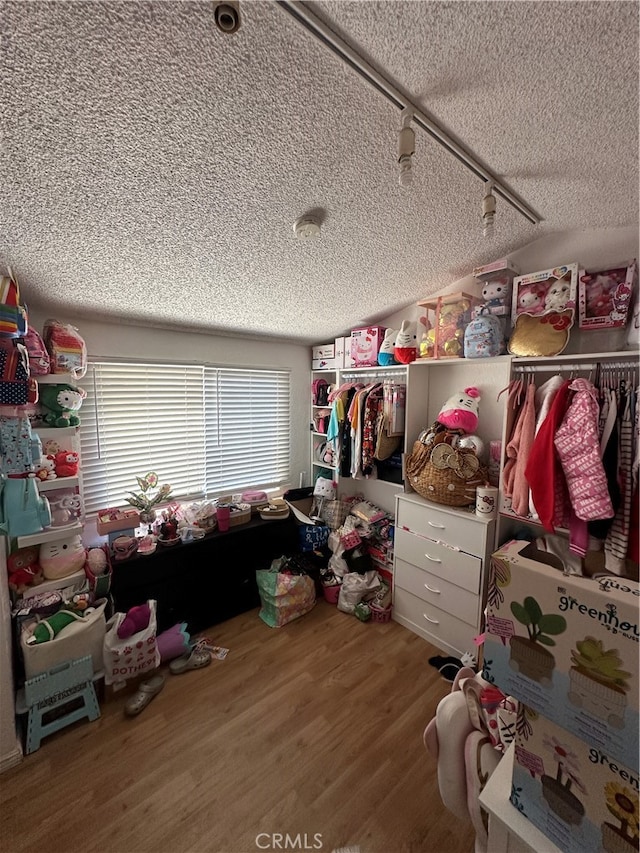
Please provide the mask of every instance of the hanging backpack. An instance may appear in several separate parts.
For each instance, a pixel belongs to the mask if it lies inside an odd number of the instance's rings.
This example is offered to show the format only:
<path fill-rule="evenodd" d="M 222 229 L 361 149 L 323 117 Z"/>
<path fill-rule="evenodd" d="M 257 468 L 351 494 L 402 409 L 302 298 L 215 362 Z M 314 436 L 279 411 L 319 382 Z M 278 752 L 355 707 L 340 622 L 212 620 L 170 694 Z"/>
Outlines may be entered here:
<path fill-rule="evenodd" d="M 312 384 L 312 397 L 313 405 L 320 406 L 328 406 L 328 401 L 329 387 L 328 382 L 324 379 L 320 378 L 313 381 Z"/>
<path fill-rule="evenodd" d="M 24 336 L 27 331 L 27 307 L 20 304 L 19 286 L 12 276 L 1 276 L 0 281 L 0 336 L 13 338 Z"/>
<path fill-rule="evenodd" d="M 87 352 L 85 342 L 76 328 L 53 319 L 49 319 L 44 323 L 43 336 L 45 345 L 50 357 L 50 372 L 70 374 L 76 379 L 80 379 L 85 375 L 87 368 Z"/>
<path fill-rule="evenodd" d="M 482 307 L 476 317 L 470 321 L 465 330 L 464 341 L 464 357 L 469 358 L 482 358 L 498 356 L 505 352 L 505 341 L 502 326 L 499 319 L 489 311 L 488 307 Z"/>
<path fill-rule="evenodd" d="M 30 326 L 22 342 L 27 349 L 29 362 L 29 367 L 31 375 L 47 375 L 50 371 L 50 358 L 42 338 L 38 331 Z"/>
<path fill-rule="evenodd" d="M 11 338 L 0 337 L 0 405 L 9 406 L 23 406 L 32 401 L 28 354 L 24 345 Z"/>

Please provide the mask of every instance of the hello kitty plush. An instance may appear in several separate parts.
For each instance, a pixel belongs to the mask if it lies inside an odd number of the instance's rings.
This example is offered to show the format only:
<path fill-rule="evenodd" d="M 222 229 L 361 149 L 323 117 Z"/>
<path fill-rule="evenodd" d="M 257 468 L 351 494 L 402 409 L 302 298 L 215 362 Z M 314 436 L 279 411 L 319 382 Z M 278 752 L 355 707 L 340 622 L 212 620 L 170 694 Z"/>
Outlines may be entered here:
<path fill-rule="evenodd" d="M 399 331 L 390 328 L 386 329 L 384 339 L 380 347 L 378 354 L 378 365 L 385 366 L 396 364 L 394 353 L 395 341 Z"/>
<path fill-rule="evenodd" d="M 437 422 L 451 430 L 460 430 L 466 433 L 471 434 L 475 432 L 478 422 L 479 403 L 481 398 L 479 390 L 474 387 L 467 387 L 463 392 L 459 392 L 449 397 L 442 407 L 437 417 Z"/>
<path fill-rule="evenodd" d="M 533 284 L 529 285 L 524 285 L 520 290 L 518 294 L 518 306 L 517 313 L 537 314 L 541 313 L 544 309 L 545 292 L 544 287 L 538 284 Z"/>
<path fill-rule="evenodd" d="M 568 282 L 561 279 L 552 284 L 545 297 L 544 306 L 545 310 L 563 311 L 566 308 L 570 299 L 570 286 Z"/>
<path fill-rule="evenodd" d="M 402 325 L 396 336 L 394 348 L 394 355 L 397 362 L 403 364 L 408 364 L 416 360 L 418 351 L 417 336 L 417 321 L 403 320 Z"/>
<path fill-rule="evenodd" d="M 490 312 L 500 316 L 508 313 L 511 302 L 511 279 L 506 276 L 502 278 L 497 278 L 486 282 L 482 290 L 482 297 L 484 301 L 484 305 L 489 308 Z"/>
<path fill-rule="evenodd" d="M 67 538 L 42 543 L 40 547 L 39 562 L 46 579 L 57 579 L 66 577 L 83 568 L 86 560 L 86 552 L 79 535 L 74 535 Z"/>

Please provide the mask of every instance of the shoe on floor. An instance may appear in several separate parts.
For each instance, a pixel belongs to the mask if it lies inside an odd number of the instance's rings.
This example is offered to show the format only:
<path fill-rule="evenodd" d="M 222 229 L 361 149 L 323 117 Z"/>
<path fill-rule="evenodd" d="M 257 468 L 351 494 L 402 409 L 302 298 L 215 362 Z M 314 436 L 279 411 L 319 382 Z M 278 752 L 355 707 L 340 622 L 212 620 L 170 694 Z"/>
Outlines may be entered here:
<path fill-rule="evenodd" d="M 185 655 L 179 658 L 172 660 L 169 664 L 169 669 L 172 674 L 180 674 L 190 670 L 202 668 L 211 664 L 211 653 L 204 649 L 199 648 L 196 646 L 189 655 Z"/>
<path fill-rule="evenodd" d="M 152 700 L 163 688 L 166 680 L 164 676 L 159 673 L 140 683 L 135 693 L 127 700 L 124 710 L 127 716 L 135 716 L 142 712 Z"/>

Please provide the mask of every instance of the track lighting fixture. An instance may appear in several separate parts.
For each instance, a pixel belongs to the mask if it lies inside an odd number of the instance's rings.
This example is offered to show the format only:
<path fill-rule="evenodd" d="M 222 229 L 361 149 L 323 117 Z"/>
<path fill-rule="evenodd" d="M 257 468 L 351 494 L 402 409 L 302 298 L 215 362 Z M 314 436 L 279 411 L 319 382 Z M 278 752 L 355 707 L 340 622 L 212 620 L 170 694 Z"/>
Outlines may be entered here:
<path fill-rule="evenodd" d="M 488 180 L 485 184 L 485 193 L 482 205 L 482 214 L 483 236 L 488 237 L 494 236 L 495 230 L 495 223 L 496 199 L 493 193 L 493 183 Z"/>
<path fill-rule="evenodd" d="M 411 126 L 411 122 L 413 118 L 413 114 L 410 110 L 404 109 L 401 115 L 401 128 L 399 132 L 398 139 L 399 185 L 405 187 L 412 183 L 412 157 L 415 151 L 415 134 Z"/>

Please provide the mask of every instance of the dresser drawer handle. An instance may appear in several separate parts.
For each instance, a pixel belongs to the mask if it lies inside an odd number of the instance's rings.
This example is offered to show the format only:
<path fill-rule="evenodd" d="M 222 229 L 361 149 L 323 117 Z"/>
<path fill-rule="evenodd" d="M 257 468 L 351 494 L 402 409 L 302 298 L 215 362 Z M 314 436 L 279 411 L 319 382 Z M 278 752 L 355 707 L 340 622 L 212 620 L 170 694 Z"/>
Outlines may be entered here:
<path fill-rule="evenodd" d="M 441 594 L 441 591 L 436 589 L 431 588 L 428 584 L 425 583 L 424 586 L 427 590 L 433 593 L 437 594 Z"/>
<path fill-rule="evenodd" d="M 432 619 L 425 614 L 423 612 L 423 617 L 429 622 L 433 624 L 439 624 L 439 620 L 436 620 Z"/>
<path fill-rule="evenodd" d="M 428 521 L 428 525 L 434 528 L 440 529 L 442 530 L 446 529 L 446 525 L 437 524 L 430 521 Z"/>
<path fill-rule="evenodd" d="M 431 556 L 427 553 L 425 553 L 425 557 L 432 562 L 439 563 L 443 561 L 439 558 L 433 557 Z"/>

